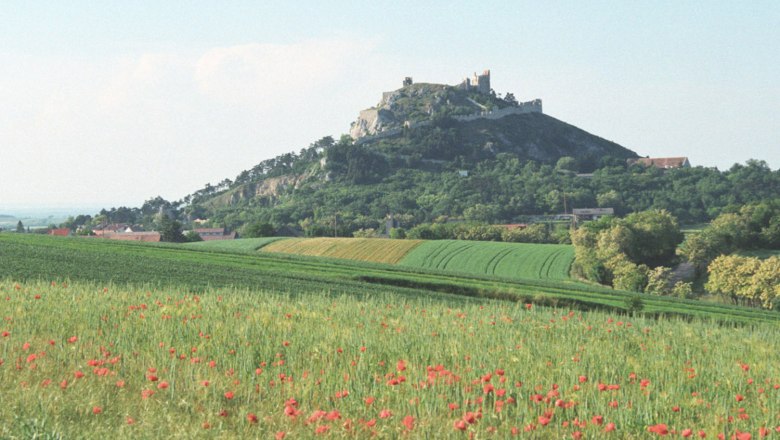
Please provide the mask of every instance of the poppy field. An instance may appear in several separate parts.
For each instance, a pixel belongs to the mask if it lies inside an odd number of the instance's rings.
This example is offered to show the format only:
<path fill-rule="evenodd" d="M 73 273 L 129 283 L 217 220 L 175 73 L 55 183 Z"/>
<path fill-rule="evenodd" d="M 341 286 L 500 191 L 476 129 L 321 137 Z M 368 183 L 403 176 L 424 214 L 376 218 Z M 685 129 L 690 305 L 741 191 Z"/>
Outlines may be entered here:
<path fill-rule="evenodd" d="M 146 289 L 82 282 L 17 282 L 0 280 L 0 421 L 0 438 L 106 437 L 385 438 L 645 438 L 780 438 L 780 357 L 776 324 L 737 326 L 673 319 L 652 319 L 601 312 L 581 312 L 501 301 L 402 297 L 379 290 L 363 298 L 221 288 L 192 293 L 185 288 Z"/>

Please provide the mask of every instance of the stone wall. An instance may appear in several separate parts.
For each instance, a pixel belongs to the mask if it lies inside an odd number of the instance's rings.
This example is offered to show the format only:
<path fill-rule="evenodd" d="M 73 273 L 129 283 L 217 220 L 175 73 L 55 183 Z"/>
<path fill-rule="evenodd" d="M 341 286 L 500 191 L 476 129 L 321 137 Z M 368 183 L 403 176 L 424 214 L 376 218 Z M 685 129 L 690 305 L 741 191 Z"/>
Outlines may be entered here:
<path fill-rule="evenodd" d="M 541 99 L 536 99 L 536 100 L 520 103 L 516 106 L 500 109 L 482 112 L 470 115 L 460 116 L 453 116 L 453 119 L 464 122 L 473 121 L 479 119 L 488 119 L 493 120 L 502 118 L 510 115 L 532 113 L 543 113 L 542 108 L 542 103 Z"/>

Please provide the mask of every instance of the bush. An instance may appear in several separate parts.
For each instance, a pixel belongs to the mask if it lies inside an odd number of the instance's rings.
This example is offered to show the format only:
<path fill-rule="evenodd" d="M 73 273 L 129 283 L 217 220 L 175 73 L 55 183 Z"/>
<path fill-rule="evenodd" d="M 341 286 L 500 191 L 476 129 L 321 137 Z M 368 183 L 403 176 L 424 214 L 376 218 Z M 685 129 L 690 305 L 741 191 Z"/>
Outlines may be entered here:
<path fill-rule="evenodd" d="M 368 228 L 364 229 L 357 229 L 359 230 L 353 232 L 353 237 L 358 238 L 376 238 L 378 235 L 377 231 L 373 228 Z"/>
<path fill-rule="evenodd" d="M 632 312 L 639 312 L 644 308 L 644 304 L 643 300 L 640 295 L 633 295 L 625 299 L 625 307 L 627 311 Z"/>
<path fill-rule="evenodd" d="M 202 238 L 197 232 L 193 231 L 187 231 L 184 235 L 185 242 L 199 242 L 204 240 Z"/>
<path fill-rule="evenodd" d="M 272 224 L 265 222 L 254 222 L 246 225 L 243 229 L 242 237 L 243 236 L 247 238 L 268 237 L 272 237 L 276 234 L 276 230 Z"/>
<path fill-rule="evenodd" d="M 406 232 L 404 228 L 392 228 L 389 235 L 391 239 L 405 239 L 406 237 Z"/>
<path fill-rule="evenodd" d="M 687 282 L 679 281 L 674 285 L 672 290 L 672 294 L 677 297 L 682 298 L 692 298 L 693 296 L 692 284 Z"/>

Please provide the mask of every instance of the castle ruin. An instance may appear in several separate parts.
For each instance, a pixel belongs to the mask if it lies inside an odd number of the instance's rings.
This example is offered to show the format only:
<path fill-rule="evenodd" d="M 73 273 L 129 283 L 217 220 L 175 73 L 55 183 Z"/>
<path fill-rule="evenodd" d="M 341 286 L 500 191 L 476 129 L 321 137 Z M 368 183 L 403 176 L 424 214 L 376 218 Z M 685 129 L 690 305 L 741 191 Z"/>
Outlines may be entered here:
<path fill-rule="evenodd" d="M 361 111 L 357 120 L 352 123 L 350 129 L 350 136 L 358 143 L 399 135 L 404 129 L 414 128 L 431 124 L 431 119 L 412 121 L 404 119 L 404 115 L 395 115 L 394 110 L 394 100 L 402 93 L 400 89 L 392 92 L 384 92 L 379 105 Z M 542 101 L 538 99 L 526 102 L 515 103 L 507 107 L 500 108 L 496 107 L 490 108 L 466 97 L 473 107 L 475 112 L 468 114 L 461 114 L 449 116 L 455 121 L 466 122 L 482 119 L 495 120 L 511 115 L 531 113 L 543 113 Z M 491 95 L 490 78 L 490 70 L 485 70 L 481 75 L 475 74 L 470 78 L 466 78 L 459 84 L 455 86 L 444 86 L 433 84 L 421 84 L 425 86 L 454 87 L 469 92 L 474 92 L 487 95 Z M 402 89 L 414 85 L 412 77 L 408 76 L 403 79 Z M 418 96 L 424 88 L 411 90 L 412 96 Z M 448 99 L 446 105 L 450 104 Z"/>
<path fill-rule="evenodd" d="M 490 69 L 484 71 L 480 76 L 475 72 L 472 78 L 466 77 L 463 81 L 459 86 L 465 90 L 470 91 L 475 91 L 482 94 L 490 94 L 491 89 L 490 84 Z"/>

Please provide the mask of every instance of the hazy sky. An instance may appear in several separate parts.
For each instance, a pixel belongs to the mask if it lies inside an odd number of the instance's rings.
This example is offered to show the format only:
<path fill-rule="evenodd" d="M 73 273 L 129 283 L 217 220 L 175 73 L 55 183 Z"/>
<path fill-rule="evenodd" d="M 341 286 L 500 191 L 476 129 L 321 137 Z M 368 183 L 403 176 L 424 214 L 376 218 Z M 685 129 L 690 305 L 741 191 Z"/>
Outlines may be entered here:
<path fill-rule="evenodd" d="M 766 160 L 773 169 L 780 167 L 780 1 L 604 1 L 401 1 L 349 2 L 35 1 L 0 2 L 0 211 L 24 206 L 63 207 L 136 206 L 157 195 L 176 200 L 208 183 L 217 183 L 278 154 L 299 150 L 323 136 L 347 133 L 359 110 L 377 104 L 382 91 L 397 89 L 407 74 L 417 82 L 456 83 L 472 72 L 491 68 L 493 88 L 500 93 L 512 91 L 519 100 L 542 98 L 545 113 L 649 156 L 688 156 L 693 164 L 724 168 L 751 158 Z"/>

